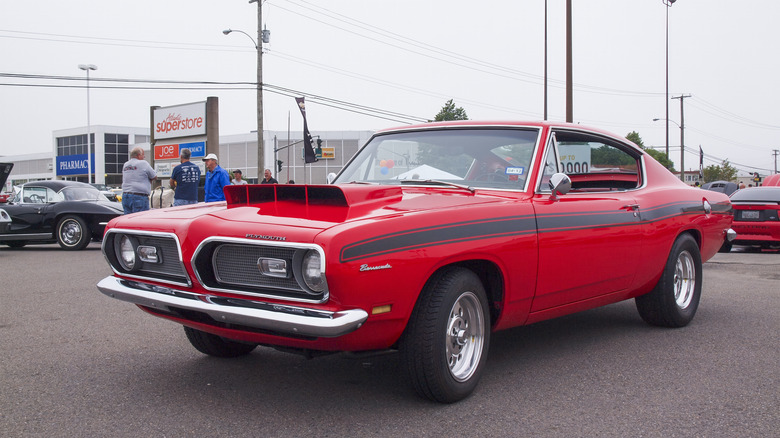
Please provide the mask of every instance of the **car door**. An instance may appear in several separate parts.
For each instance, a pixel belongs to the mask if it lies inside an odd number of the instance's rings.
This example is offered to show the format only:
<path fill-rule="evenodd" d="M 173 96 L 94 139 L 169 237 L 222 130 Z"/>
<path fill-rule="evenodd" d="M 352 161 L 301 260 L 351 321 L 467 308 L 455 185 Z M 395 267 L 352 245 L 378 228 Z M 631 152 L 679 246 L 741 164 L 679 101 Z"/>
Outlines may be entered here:
<path fill-rule="evenodd" d="M 16 234 L 34 234 L 43 233 L 52 234 L 52 226 L 47 219 L 47 213 L 56 197 L 56 193 L 45 187 L 24 186 L 15 204 L 5 208 L 12 217 L 12 223 L 9 232 Z"/>
<path fill-rule="evenodd" d="M 547 146 L 545 165 L 533 203 L 537 219 L 539 262 L 537 289 L 531 311 L 535 312 L 582 301 L 625 290 L 630 286 L 639 266 L 644 227 L 634 195 L 642 183 L 641 160 L 636 152 L 614 140 L 575 131 L 556 131 Z M 564 171 L 572 180 L 572 190 L 566 195 L 553 196 L 546 182 L 553 173 Z"/>

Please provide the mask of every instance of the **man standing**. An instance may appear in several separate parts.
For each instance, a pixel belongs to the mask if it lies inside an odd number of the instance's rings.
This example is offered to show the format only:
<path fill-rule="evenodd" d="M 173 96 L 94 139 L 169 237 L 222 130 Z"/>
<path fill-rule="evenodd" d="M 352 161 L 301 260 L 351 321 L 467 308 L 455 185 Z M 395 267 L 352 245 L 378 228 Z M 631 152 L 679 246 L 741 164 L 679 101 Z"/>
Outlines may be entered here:
<path fill-rule="evenodd" d="M 223 189 L 224 186 L 230 185 L 230 179 L 227 171 L 222 168 L 218 165 L 218 159 L 216 155 L 211 153 L 202 159 L 205 163 L 207 171 L 204 190 L 205 192 L 205 202 L 225 201 Z"/>
<path fill-rule="evenodd" d="M 247 181 L 242 179 L 242 171 L 239 169 L 237 169 L 233 171 L 234 179 L 230 182 L 234 185 L 244 185 L 248 184 Z"/>
<path fill-rule="evenodd" d="M 186 148 L 181 150 L 180 157 L 181 164 L 174 167 L 169 183 L 171 188 L 175 189 L 174 201 L 173 206 L 196 204 L 198 201 L 198 186 L 200 179 L 201 172 L 198 166 L 190 162 L 191 151 Z"/>
<path fill-rule="evenodd" d="M 264 174 L 264 178 L 261 182 L 261 184 L 278 184 L 278 181 L 272 177 L 272 173 L 269 169 L 265 169 Z"/>
<path fill-rule="evenodd" d="M 150 206 L 149 201 L 149 197 L 151 190 L 151 181 L 156 178 L 156 172 L 145 159 L 145 153 L 142 147 L 138 146 L 133 148 L 130 154 L 130 160 L 123 165 L 122 200 L 122 204 L 125 214 L 149 210 Z"/>

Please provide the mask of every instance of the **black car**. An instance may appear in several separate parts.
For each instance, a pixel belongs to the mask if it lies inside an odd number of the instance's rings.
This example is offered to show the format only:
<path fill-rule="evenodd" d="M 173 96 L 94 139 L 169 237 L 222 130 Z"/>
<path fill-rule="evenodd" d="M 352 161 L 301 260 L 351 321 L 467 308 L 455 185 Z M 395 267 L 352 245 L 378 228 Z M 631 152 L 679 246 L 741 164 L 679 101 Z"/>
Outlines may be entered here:
<path fill-rule="evenodd" d="M 21 247 L 27 244 L 57 242 L 65 250 L 79 250 L 85 248 L 91 240 L 101 241 L 107 222 L 123 213 L 121 204 L 110 201 L 91 185 L 73 181 L 51 180 L 30 182 L 23 185 L 21 189 L 2 209 L 11 219 L 11 223 L 7 224 L 4 231 L 0 226 L 0 243 L 13 247 Z"/>

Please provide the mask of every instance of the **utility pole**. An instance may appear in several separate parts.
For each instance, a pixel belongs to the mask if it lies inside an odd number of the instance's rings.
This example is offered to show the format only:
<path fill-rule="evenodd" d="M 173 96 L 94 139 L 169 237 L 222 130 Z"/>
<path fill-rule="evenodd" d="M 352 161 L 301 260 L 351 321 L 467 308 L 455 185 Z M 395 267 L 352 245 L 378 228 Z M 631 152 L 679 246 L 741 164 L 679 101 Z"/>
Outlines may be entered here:
<path fill-rule="evenodd" d="M 780 154 L 780 150 L 776 149 L 774 151 L 773 149 L 774 163 L 774 173 L 776 174 L 778 173 L 777 162 L 778 155 Z"/>
<path fill-rule="evenodd" d="M 249 3 L 257 2 L 257 28 L 258 34 L 256 47 L 257 49 L 257 177 L 258 183 L 261 181 L 265 166 L 264 167 L 263 122 L 263 102 L 262 89 L 263 85 L 262 64 L 262 46 L 263 42 L 262 17 L 262 1 L 258 0 L 249 0 Z"/>
<path fill-rule="evenodd" d="M 566 3 L 566 122 L 573 123 L 573 78 L 572 55 L 572 0 L 567 0 Z"/>
<path fill-rule="evenodd" d="M 681 149 L 681 163 L 680 161 L 681 171 L 680 176 L 682 181 L 685 182 L 685 176 L 684 155 L 685 151 L 684 134 L 684 99 L 692 96 L 689 94 L 687 95 L 681 95 L 676 97 L 672 97 L 672 99 L 680 99 L 680 111 L 681 115 L 680 122 Z"/>

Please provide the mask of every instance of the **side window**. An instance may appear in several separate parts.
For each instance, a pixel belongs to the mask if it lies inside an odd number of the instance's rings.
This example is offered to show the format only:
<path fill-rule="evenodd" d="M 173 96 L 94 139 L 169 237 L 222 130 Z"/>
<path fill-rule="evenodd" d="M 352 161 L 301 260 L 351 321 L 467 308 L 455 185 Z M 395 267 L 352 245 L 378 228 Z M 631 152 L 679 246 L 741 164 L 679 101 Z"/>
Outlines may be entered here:
<path fill-rule="evenodd" d="M 559 165 L 562 172 L 567 174 L 572 179 L 572 191 L 611 191 L 632 189 L 641 186 L 641 173 L 639 155 L 636 151 L 611 139 L 598 137 L 593 135 L 573 132 L 559 132 L 557 136 L 560 158 Z"/>
<path fill-rule="evenodd" d="M 40 187 L 25 187 L 22 194 L 24 203 L 46 203 L 46 188 Z"/>
<path fill-rule="evenodd" d="M 556 138 L 556 134 L 554 132 L 551 136 L 546 148 L 545 156 L 544 167 L 540 184 L 539 189 L 540 192 L 550 192 L 549 181 L 554 174 L 559 172 L 558 167 L 559 160 L 558 159 L 558 151 Z"/>
<path fill-rule="evenodd" d="M 58 202 L 64 200 L 63 196 L 60 194 L 51 189 L 47 189 L 46 193 L 47 197 L 46 202 Z"/>

